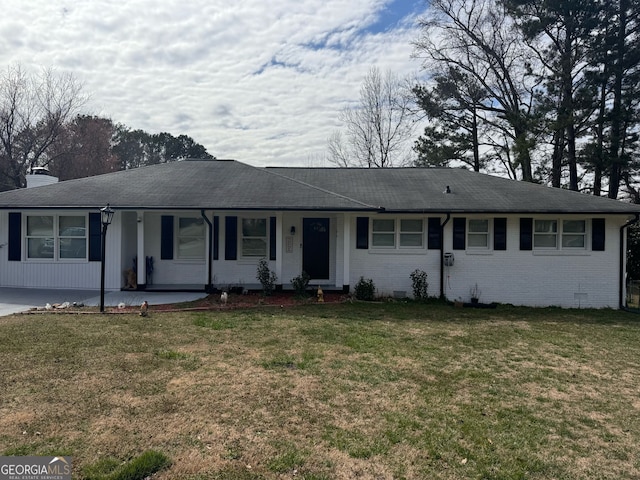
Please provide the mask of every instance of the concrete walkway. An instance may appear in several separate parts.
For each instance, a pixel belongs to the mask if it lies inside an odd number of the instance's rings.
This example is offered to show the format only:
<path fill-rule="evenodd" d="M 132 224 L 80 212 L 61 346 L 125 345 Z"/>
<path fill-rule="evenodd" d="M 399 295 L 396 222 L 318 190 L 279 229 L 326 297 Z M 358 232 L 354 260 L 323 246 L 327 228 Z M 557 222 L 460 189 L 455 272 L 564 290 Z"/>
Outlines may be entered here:
<path fill-rule="evenodd" d="M 9 315 L 26 311 L 36 307 L 43 307 L 47 304 L 61 304 L 65 302 L 81 304 L 88 306 L 98 306 L 100 301 L 100 290 L 92 290 L 34 289 L 0 287 L 0 316 Z M 115 291 L 113 292 L 105 292 L 105 306 L 113 307 L 123 303 L 127 306 L 138 306 L 145 300 L 151 305 L 169 304 L 193 301 L 207 296 L 206 292 L 156 292 L 134 291 Z"/>

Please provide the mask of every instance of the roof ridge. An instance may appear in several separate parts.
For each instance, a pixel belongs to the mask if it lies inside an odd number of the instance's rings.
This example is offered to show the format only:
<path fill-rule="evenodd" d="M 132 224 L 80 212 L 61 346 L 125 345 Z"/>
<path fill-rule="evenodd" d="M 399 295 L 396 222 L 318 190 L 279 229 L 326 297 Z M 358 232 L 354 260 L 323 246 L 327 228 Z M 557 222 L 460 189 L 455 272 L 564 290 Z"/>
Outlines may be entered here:
<path fill-rule="evenodd" d="M 279 173 L 277 173 L 265 167 L 257 167 L 239 162 L 237 163 L 248 166 L 255 169 L 258 169 L 264 172 L 293 182 L 313 189 L 357 204 L 368 208 L 372 208 L 378 210 L 384 210 L 384 207 L 371 205 L 361 201 L 317 186 Z"/>

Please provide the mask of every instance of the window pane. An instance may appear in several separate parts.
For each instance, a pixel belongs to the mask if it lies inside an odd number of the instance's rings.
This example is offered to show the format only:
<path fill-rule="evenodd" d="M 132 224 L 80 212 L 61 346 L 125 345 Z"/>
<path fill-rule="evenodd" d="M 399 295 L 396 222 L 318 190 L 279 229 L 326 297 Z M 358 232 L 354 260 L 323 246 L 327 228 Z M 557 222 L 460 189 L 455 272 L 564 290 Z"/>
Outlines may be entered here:
<path fill-rule="evenodd" d="M 372 236 L 372 245 L 375 247 L 395 247 L 395 234 L 391 233 L 374 233 Z"/>
<path fill-rule="evenodd" d="M 562 246 L 569 248 L 585 248 L 585 234 L 569 234 L 562 236 Z"/>
<path fill-rule="evenodd" d="M 401 232 L 423 232 L 423 225 L 422 220 L 418 219 L 413 220 L 401 220 Z"/>
<path fill-rule="evenodd" d="M 242 219 L 242 235 L 246 237 L 266 237 L 267 233 L 267 219 Z"/>
<path fill-rule="evenodd" d="M 423 243 L 423 234 L 406 234 L 404 233 L 400 235 L 400 247 L 422 247 Z"/>
<path fill-rule="evenodd" d="M 86 242 L 85 238 L 60 238 L 60 258 L 77 258 L 81 259 L 86 257 Z"/>
<path fill-rule="evenodd" d="M 546 233 L 553 233 L 557 232 L 557 221 L 553 220 L 535 220 L 535 232 Z"/>
<path fill-rule="evenodd" d="M 82 237 L 86 236 L 85 223 L 85 216 L 59 216 L 59 235 L 62 237 L 67 237 L 71 236 L 78 237 Z"/>
<path fill-rule="evenodd" d="M 394 219 L 373 219 L 373 232 L 394 232 L 395 230 Z"/>
<path fill-rule="evenodd" d="M 204 236 L 204 222 L 202 218 L 179 218 L 179 225 L 178 236 Z"/>
<path fill-rule="evenodd" d="M 242 238 L 242 256 L 254 256 L 265 257 L 267 252 L 267 244 L 265 239 L 247 238 Z"/>
<path fill-rule="evenodd" d="M 468 236 L 468 247 L 488 247 L 488 235 L 483 233 L 484 234 L 473 234 L 471 232 Z"/>
<path fill-rule="evenodd" d="M 54 238 L 29 238 L 27 241 L 28 258 L 46 258 L 46 259 L 54 257 Z"/>
<path fill-rule="evenodd" d="M 563 223 L 563 233 L 586 233 L 586 222 L 583 220 L 564 220 Z"/>
<path fill-rule="evenodd" d="M 488 232 L 488 226 L 489 222 L 487 219 L 481 220 L 476 219 L 472 220 L 469 220 L 469 232 L 479 232 L 484 233 Z"/>
<path fill-rule="evenodd" d="M 534 234 L 534 247 L 541 248 L 556 248 L 556 240 L 557 236 L 554 234 Z"/>
<path fill-rule="evenodd" d="M 53 216 L 27 216 L 27 236 L 53 236 Z"/>
<path fill-rule="evenodd" d="M 204 241 L 204 237 L 178 237 L 178 256 L 181 258 L 200 258 L 204 257 L 205 245 Z"/>

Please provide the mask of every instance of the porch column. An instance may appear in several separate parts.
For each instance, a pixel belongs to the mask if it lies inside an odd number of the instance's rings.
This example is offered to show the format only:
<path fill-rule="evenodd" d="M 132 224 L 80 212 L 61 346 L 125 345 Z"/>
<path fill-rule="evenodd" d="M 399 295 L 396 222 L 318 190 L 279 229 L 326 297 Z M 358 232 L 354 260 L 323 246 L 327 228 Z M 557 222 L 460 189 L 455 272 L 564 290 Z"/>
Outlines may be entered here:
<path fill-rule="evenodd" d="M 275 271 L 278 279 L 278 283 L 282 288 L 283 282 L 282 276 L 283 252 L 283 219 L 282 212 L 276 212 L 276 248 Z"/>
<path fill-rule="evenodd" d="M 137 283 L 138 289 L 146 289 L 146 259 L 144 245 L 145 245 L 144 232 L 144 211 L 136 211 L 137 231 Z"/>
<path fill-rule="evenodd" d="M 215 211 L 210 211 L 209 214 L 203 208 L 201 211 L 201 216 L 206 224 L 205 231 L 205 275 L 204 279 L 205 291 L 208 293 L 212 293 L 214 289 L 213 284 L 213 264 L 215 256 L 215 246 L 214 242 L 216 242 L 216 229 L 214 225 L 215 219 Z"/>
<path fill-rule="evenodd" d="M 350 258 L 351 236 L 351 221 L 352 215 L 344 212 L 343 219 L 343 291 L 348 292 L 350 287 Z"/>

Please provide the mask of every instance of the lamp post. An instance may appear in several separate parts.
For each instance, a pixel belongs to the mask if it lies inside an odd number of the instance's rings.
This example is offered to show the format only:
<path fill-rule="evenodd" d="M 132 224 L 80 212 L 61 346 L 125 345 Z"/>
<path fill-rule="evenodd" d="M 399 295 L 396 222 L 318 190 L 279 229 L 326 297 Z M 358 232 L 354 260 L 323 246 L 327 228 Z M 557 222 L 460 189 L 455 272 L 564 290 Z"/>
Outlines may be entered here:
<path fill-rule="evenodd" d="M 113 218 L 115 212 L 110 207 L 108 203 L 104 208 L 100 209 L 102 229 L 101 236 L 101 277 L 100 300 L 100 313 L 104 313 L 104 301 L 105 279 L 105 262 L 106 240 L 107 229 Z"/>

